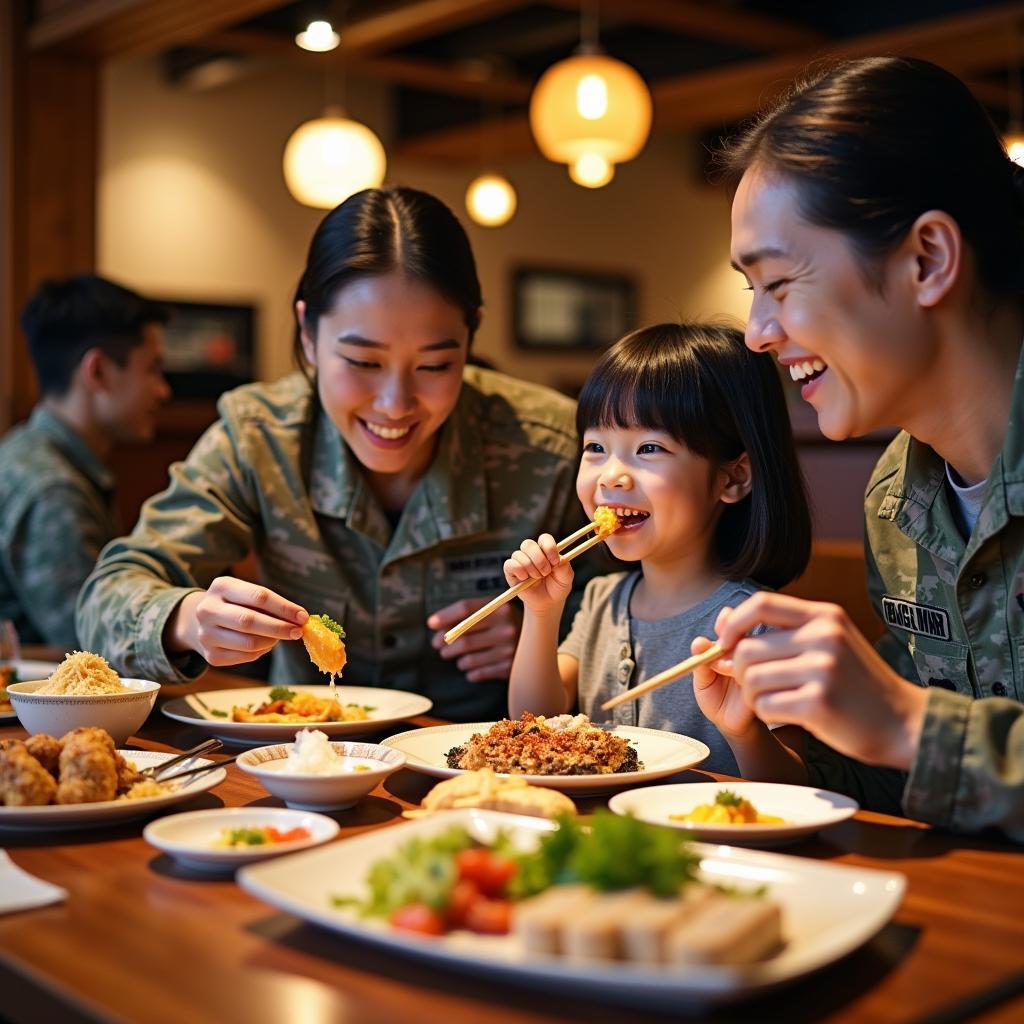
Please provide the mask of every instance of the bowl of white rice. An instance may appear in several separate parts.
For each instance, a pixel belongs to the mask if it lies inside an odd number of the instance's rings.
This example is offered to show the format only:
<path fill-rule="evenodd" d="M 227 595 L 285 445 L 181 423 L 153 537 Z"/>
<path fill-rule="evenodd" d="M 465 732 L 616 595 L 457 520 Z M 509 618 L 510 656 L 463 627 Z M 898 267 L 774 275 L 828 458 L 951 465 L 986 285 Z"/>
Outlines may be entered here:
<path fill-rule="evenodd" d="M 348 808 L 372 791 L 382 780 L 405 764 L 404 754 L 383 745 L 355 742 L 330 742 L 326 734 L 319 730 L 306 728 L 299 731 L 294 742 L 257 748 L 245 752 L 237 757 L 236 766 L 257 778 L 267 791 L 284 801 L 288 807 L 304 810 L 336 810 Z"/>
<path fill-rule="evenodd" d="M 155 704 L 160 684 L 149 680 L 121 678 L 100 655 L 78 651 L 70 653 L 48 679 L 23 681 L 7 686 L 8 695 L 21 723 L 30 734 L 44 733 L 59 737 L 79 726 L 93 726 L 105 729 L 119 747 L 141 727 Z"/>

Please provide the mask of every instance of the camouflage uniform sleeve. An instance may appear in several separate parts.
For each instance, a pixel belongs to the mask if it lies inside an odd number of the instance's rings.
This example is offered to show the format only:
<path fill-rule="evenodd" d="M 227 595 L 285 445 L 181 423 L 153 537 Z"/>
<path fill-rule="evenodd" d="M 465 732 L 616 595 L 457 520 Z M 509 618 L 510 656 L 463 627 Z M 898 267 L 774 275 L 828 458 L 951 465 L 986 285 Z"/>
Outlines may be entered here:
<path fill-rule="evenodd" d="M 166 681 L 192 681 L 209 666 L 195 652 L 171 656 L 165 651 L 161 637 L 168 618 L 187 593 L 208 588 L 215 577 L 226 573 L 250 551 L 255 515 L 247 470 L 240 461 L 230 430 L 220 421 L 202 436 L 185 462 L 172 465 L 168 489 L 146 501 L 132 535 L 109 543 L 81 592 L 77 612 L 78 633 L 84 645 L 103 654 L 123 675 Z"/>
<path fill-rule="evenodd" d="M 75 604 L 80 589 L 94 566 L 103 546 L 110 538 L 109 527 L 97 518 L 96 511 L 80 490 L 63 483 L 56 483 L 42 491 L 31 503 L 14 531 L 7 553 L 7 559 L 20 605 L 46 643 L 68 651 L 78 645 L 75 629 Z"/>
<path fill-rule="evenodd" d="M 891 629 L 887 629 L 885 634 L 876 642 L 876 649 L 880 656 L 903 678 L 913 681 L 917 679 L 918 673 L 914 662 L 908 650 L 906 642 Z M 874 611 L 882 623 L 886 622 L 882 604 L 885 588 L 870 545 L 865 539 L 865 556 L 868 592 Z"/>
<path fill-rule="evenodd" d="M 1024 706 L 1012 700 L 998 697 L 973 699 L 965 695 L 936 688 L 929 690 L 923 729 L 902 802 L 906 814 L 946 829 L 972 833 L 988 827 L 997 827 L 1017 843 L 1024 840 Z"/>

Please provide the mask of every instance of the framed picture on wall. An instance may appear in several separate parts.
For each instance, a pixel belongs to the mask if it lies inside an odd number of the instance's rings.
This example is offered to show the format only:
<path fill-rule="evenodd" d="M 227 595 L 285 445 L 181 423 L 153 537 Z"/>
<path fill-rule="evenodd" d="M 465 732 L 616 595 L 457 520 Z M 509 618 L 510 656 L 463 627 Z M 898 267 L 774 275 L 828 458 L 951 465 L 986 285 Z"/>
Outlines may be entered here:
<path fill-rule="evenodd" d="M 522 349 L 560 351 L 605 349 L 636 324 L 637 303 L 635 282 L 629 275 L 537 267 L 523 267 L 513 271 L 513 335 L 516 346 Z"/>
<path fill-rule="evenodd" d="M 165 330 L 166 348 L 165 373 L 175 398 L 215 398 L 224 391 L 253 380 L 255 367 L 255 345 L 256 311 L 254 305 L 213 303 L 166 299 L 164 303 L 171 309 L 172 317 Z"/>

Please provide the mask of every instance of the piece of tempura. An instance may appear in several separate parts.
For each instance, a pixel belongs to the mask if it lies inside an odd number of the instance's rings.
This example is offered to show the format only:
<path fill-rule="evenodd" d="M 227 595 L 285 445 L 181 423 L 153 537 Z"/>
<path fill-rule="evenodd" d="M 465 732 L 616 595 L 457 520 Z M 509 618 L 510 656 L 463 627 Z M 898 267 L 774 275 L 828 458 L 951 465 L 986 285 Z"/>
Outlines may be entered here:
<path fill-rule="evenodd" d="M 596 507 L 593 517 L 593 522 L 598 525 L 597 535 L 601 537 L 605 537 L 616 531 L 620 525 L 618 517 L 615 511 L 607 506 L 601 506 Z"/>
<path fill-rule="evenodd" d="M 332 676 L 341 672 L 347 659 L 344 643 L 345 631 L 340 625 L 325 614 L 311 614 L 302 629 L 302 639 L 312 662 L 322 671 Z"/>

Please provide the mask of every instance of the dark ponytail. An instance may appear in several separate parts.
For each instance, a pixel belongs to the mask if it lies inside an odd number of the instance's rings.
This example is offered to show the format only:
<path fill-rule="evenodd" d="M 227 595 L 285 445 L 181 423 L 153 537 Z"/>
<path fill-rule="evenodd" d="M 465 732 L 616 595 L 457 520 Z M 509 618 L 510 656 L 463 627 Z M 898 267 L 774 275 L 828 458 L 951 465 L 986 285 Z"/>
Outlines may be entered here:
<path fill-rule="evenodd" d="M 962 81 L 936 65 L 922 60 L 886 57 L 846 62 L 796 87 L 791 95 L 728 143 L 717 158 L 726 181 L 735 187 L 746 170 L 755 165 L 798 181 L 800 214 L 810 223 L 844 232 L 859 255 L 870 280 L 877 261 L 899 243 L 917 218 L 929 209 L 940 209 L 955 219 L 975 258 L 978 281 L 994 298 L 1018 297 L 1024 286 L 1024 172 L 1010 161 L 989 118 Z"/>
<path fill-rule="evenodd" d="M 430 286 L 462 310 L 471 341 L 479 322 L 482 297 L 471 245 L 459 221 L 445 204 L 428 193 L 402 187 L 364 190 L 352 196 L 324 217 L 312 238 L 305 269 L 294 296 L 306 304 L 305 328 L 315 336 L 319 318 L 330 311 L 340 289 L 357 278 L 399 271 Z M 295 333 L 295 356 L 300 366 L 305 366 L 299 329 Z"/>

